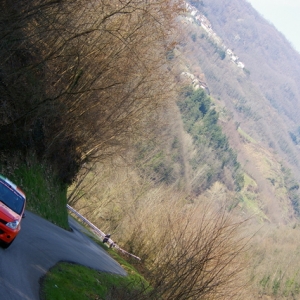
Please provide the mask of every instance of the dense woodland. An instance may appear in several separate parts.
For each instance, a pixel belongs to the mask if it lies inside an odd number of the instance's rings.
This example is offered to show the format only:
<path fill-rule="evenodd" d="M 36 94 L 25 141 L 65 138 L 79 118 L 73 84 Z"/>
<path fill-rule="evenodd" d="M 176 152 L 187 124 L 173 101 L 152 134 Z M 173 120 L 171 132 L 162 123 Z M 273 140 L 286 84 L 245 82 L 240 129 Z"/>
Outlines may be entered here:
<path fill-rule="evenodd" d="M 233 49 L 246 65 L 242 70 L 229 60 L 226 52 L 191 16 L 184 2 L 159 0 L 121 0 L 90 2 L 80 0 L 28 1 L 5 1 L 0 2 L 0 170 L 10 175 L 21 166 L 29 168 L 35 163 L 46 167 L 45 177 L 55 177 L 55 183 L 68 189 L 68 202 L 105 232 L 111 232 L 113 239 L 124 248 L 142 258 L 143 265 L 136 265 L 154 288 L 146 295 L 128 295 L 128 299 L 245 299 L 272 297 L 267 299 L 296 299 L 300 292 L 300 266 L 298 262 L 300 227 L 299 167 L 300 161 L 298 146 L 300 139 L 298 78 L 300 73 L 299 55 L 276 29 L 266 21 L 245 1 L 189 1 L 209 19 L 214 30 L 229 48 Z M 206 84 L 206 89 L 196 89 L 181 72 L 188 72 Z"/>
<path fill-rule="evenodd" d="M 1 96 L 1 151 L 18 151 L 25 155 L 30 152 L 34 152 L 42 159 L 47 159 L 53 165 L 61 180 L 66 183 L 72 182 L 82 165 L 87 162 L 105 157 L 125 146 L 126 142 L 145 125 L 144 116 L 154 112 L 164 103 L 164 99 L 172 87 L 172 78 L 169 74 L 167 62 L 161 59 L 174 42 L 171 35 L 167 35 L 174 25 L 174 17 L 180 10 L 178 3 L 158 1 L 148 4 L 141 1 L 102 1 L 93 5 L 82 1 L 21 1 L 15 2 L 1 1 Z"/>

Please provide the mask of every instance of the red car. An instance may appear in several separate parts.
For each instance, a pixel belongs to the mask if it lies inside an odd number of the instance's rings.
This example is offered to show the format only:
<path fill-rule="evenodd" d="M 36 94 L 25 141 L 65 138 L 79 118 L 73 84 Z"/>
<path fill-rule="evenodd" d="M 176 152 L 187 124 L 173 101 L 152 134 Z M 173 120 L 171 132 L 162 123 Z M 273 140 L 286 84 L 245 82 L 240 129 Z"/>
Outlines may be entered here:
<path fill-rule="evenodd" d="M 20 224 L 23 217 L 25 216 L 24 213 L 26 201 L 26 197 L 23 191 L 8 179 L 0 175 L 0 239 L 2 243 L 2 247 L 5 248 L 9 247 L 19 232 L 21 228 Z"/>

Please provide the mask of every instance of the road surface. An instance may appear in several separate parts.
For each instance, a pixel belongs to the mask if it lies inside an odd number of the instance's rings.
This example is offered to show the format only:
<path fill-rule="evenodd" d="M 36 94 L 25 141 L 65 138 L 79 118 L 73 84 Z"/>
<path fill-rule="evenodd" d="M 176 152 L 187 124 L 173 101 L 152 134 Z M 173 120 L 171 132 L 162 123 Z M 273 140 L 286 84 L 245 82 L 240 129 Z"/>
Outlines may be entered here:
<path fill-rule="evenodd" d="M 108 272 L 123 275 L 127 274 L 120 265 L 116 262 L 100 247 L 81 232 L 82 227 L 75 221 L 69 217 L 69 223 L 74 232 L 67 231 L 30 212 L 26 212 L 26 216 L 22 221 L 22 228 L 16 239 L 8 249 L 4 249 L 0 248 L 0 299 L 13 300 L 39 300 L 39 279 L 53 266 L 60 261 L 68 261 L 84 265 L 104 272 Z"/>

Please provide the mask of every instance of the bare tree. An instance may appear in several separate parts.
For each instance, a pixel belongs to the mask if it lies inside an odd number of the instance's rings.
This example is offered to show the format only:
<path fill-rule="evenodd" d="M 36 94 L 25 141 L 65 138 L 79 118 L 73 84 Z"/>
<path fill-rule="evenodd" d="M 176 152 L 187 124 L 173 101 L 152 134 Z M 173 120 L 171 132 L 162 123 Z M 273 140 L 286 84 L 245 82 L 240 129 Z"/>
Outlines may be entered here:
<path fill-rule="evenodd" d="M 164 299 L 236 299 L 241 296 L 241 292 L 245 287 L 245 282 L 241 275 L 244 268 L 241 255 L 245 251 L 246 241 L 240 237 L 238 232 L 243 222 L 233 222 L 227 214 L 223 211 L 213 211 L 207 206 L 203 206 L 200 214 L 184 216 L 168 217 L 165 236 L 161 244 L 157 246 L 157 250 L 156 257 L 151 268 L 153 275 L 155 291 L 157 298 L 161 297 Z"/>
<path fill-rule="evenodd" d="M 234 220 L 223 210 L 215 210 L 212 205 L 202 204 L 197 206 L 183 207 L 179 203 L 167 201 L 159 204 L 154 201 L 148 210 L 143 206 L 140 217 L 131 218 L 132 225 L 127 231 L 131 230 L 131 234 L 127 235 L 128 239 L 124 247 L 142 258 L 145 266 L 144 275 L 150 282 L 151 288 L 147 294 L 148 299 L 247 299 L 248 288 L 245 270 L 247 265 L 246 252 L 251 235 L 246 236 L 242 233 L 245 221 Z"/>
<path fill-rule="evenodd" d="M 9 90 L 3 104 L 7 109 L 0 130 L 0 140 L 6 141 L 8 128 L 16 128 L 9 131 L 13 137 L 10 143 L 1 143 L 1 148 L 22 148 L 30 147 L 32 138 L 35 143 L 43 144 L 41 154 L 52 161 L 61 171 L 61 177 L 66 181 L 73 178 L 83 163 L 90 160 L 100 159 L 116 152 L 120 147 L 125 146 L 133 135 L 137 133 L 148 113 L 165 103 L 172 89 L 172 82 L 165 53 L 175 45 L 171 35 L 177 14 L 181 11 L 180 1 L 143 1 L 137 0 L 88 2 L 80 0 L 49 1 L 45 2 L 36 0 L 31 2 L 21 1 L 19 7 L 5 1 L 3 19 L 12 18 L 10 28 L 2 37 L 2 42 L 14 41 L 14 46 L 2 51 L 2 57 L 14 55 L 14 60 L 20 63 L 17 69 L 11 64 L 3 63 L 5 70 L 4 87 L 11 86 L 11 90 L 18 90 L 21 83 L 26 81 L 26 98 L 18 97 Z M 22 64 L 20 51 L 26 49 L 26 61 Z M 21 110 L 14 106 L 15 101 L 20 102 Z M 19 35 L 19 39 L 13 39 L 13 35 Z M 21 135 L 22 144 L 17 143 Z M 11 81 L 6 74 L 12 74 Z M 32 89 L 28 84 L 32 79 Z"/>

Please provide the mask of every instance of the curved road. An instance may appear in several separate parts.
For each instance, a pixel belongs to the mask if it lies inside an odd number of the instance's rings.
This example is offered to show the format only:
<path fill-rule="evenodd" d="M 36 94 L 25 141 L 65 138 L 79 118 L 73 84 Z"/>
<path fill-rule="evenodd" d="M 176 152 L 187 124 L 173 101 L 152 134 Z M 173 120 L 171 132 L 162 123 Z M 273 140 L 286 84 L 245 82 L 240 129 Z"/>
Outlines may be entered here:
<path fill-rule="evenodd" d="M 120 265 L 116 262 L 100 247 L 81 232 L 82 227 L 71 218 L 69 218 L 69 223 L 73 230 L 73 232 L 66 231 L 30 212 L 26 212 L 26 217 L 22 221 L 22 229 L 13 244 L 7 249 L 0 248 L 0 299 L 15 300 L 39 300 L 39 279 L 53 266 L 59 261 L 69 261 L 84 265 L 104 272 L 108 272 L 123 275 L 127 274 Z"/>

